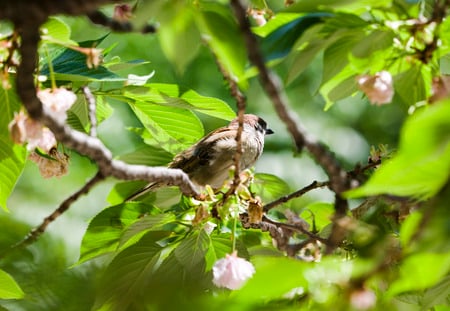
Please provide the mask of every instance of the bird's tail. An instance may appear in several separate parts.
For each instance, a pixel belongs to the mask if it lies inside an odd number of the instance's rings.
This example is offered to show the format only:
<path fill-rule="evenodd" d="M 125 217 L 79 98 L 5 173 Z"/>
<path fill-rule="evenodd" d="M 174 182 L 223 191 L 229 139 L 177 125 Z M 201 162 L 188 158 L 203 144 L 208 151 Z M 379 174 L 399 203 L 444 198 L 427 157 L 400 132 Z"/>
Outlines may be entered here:
<path fill-rule="evenodd" d="M 147 185 L 143 188 L 134 193 L 125 199 L 124 202 L 127 202 L 132 201 L 141 196 L 153 190 L 155 190 L 160 187 L 160 183 L 155 182 Z"/>

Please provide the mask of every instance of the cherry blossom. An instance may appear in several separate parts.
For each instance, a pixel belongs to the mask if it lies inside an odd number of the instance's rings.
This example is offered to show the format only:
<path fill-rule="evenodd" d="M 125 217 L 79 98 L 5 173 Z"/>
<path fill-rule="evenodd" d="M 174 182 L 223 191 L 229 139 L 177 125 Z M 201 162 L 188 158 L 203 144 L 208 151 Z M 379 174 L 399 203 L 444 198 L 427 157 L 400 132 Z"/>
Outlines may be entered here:
<path fill-rule="evenodd" d="M 66 113 L 74 103 L 76 100 L 76 95 L 72 92 L 64 88 L 59 88 L 55 89 L 46 89 L 38 91 L 37 95 L 43 104 L 43 107 L 45 111 L 53 116 L 53 117 L 61 122 L 65 121 L 67 117 Z"/>
<path fill-rule="evenodd" d="M 371 103 L 379 105 L 386 104 L 391 102 L 394 94 L 393 84 L 393 80 L 391 74 L 386 71 L 381 71 L 373 75 L 362 75 L 357 77 L 358 86 L 366 95 Z"/>
<path fill-rule="evenodd" d="M 237 256 L 237 252 L 236 251 L 231 254 L 227 254 L 225 258 L 220 259 L 214 264 L 213 269 L 213 282 L 216 286 L 220 287 L 224 287 L 229 289 L 234 290 L 241 288 L 249 278 L 251 278 L 255 272 L 255 268 L 251 263 L 244 259 Z"/>

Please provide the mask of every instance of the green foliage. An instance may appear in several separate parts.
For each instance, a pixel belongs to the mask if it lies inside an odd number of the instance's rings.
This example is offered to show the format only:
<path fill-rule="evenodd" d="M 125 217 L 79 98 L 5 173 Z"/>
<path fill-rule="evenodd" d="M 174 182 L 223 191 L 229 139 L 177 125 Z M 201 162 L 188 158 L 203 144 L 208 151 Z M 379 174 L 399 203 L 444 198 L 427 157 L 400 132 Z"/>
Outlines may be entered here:
<path fill-rule="evenodd" d="M 8 128 L 8 124 L 12 121 L 14 114 L 18 112 L 20 108 L 20 103 L 13 89 L 7 90 L 0 88 L 0 109 L 2 112 L 0 115 L 0 174 L 4 177 L 0 179 L 0 206 L 7 212 L 7 200 L 12 192 L 15 185 L 24 167 L 26 155 L 26 149 L 22 146 L 12 144 L 11 135 Z"/>
<path fill-rule="evenodd" d="M 387 194 L 402 196 L 409 196 L 424 199 L 434 196 L 448 181 L 448 173 L 450 169 L 450 102 L 446 101 L 414 114 L 405 124 L 402 131 L 400 143 L 397 154 L 372 175 L 369 181 L 360 188 L 350 191 L 349 195 L 355 197 L 364 195 Z"/>
<path fill-rule="evenodd" d="M 0 269 L 0 299 L 20 299 L 24 297 L 24 293 L 17 283 L 14 280 L 9 274 L 4 271 Z"/>

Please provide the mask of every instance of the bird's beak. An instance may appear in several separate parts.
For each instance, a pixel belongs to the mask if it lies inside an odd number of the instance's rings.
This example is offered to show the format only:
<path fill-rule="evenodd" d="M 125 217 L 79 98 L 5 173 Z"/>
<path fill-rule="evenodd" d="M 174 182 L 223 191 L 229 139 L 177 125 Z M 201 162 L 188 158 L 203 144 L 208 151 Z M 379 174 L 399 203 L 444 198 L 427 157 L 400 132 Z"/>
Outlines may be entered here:
<path fill-rule="evenodd" d="M 275 134 L 274 133 L 274 131 L 270 129 L 266 129 L 265 131 L 265 135 Z"/>

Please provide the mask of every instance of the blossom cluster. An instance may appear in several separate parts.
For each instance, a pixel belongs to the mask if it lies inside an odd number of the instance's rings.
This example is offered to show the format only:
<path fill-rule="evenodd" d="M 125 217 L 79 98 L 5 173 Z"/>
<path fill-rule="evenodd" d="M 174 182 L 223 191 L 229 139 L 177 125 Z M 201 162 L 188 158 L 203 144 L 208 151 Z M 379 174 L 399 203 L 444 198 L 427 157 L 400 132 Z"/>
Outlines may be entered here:
<path fill-rule="evenodd" d="M 53 133 L 39 122 L 31 118 L 24 111 L 17 112 L 9 125 L 9 129 L 13 142 L 19 144 L 26 144 L 27 148 L 31 153 L 29 158 L 37 164 L 41 174 L 44 178 L 59 177 L 67 174 L 69 158 L 65 153 L 62 153 L 57 150 L 57 142 Z M 38 91 L 37 96 L 42 102 L 44 111 L 60 122 L 64 122 L 67 117 L 66 111 L 72 106 L 76 99 L 76 94 L 63 88 L 53 89 L 54 90 L 47 89 Z"/>

